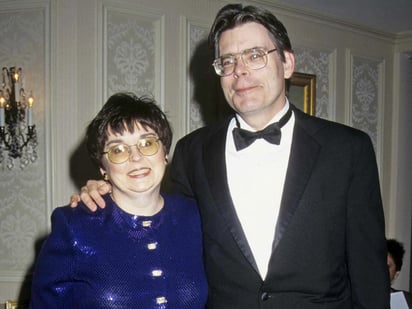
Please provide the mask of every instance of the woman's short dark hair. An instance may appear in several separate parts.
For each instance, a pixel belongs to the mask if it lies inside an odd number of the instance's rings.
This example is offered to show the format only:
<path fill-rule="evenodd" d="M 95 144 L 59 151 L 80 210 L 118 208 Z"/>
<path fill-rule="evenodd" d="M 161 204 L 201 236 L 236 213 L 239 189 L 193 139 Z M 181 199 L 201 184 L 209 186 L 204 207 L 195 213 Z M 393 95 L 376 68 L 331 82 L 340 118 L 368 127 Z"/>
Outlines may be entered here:
<path fill-rule="evenodd" d="M 402 267 L 403 262 L 403 258 L 405 251 L 402 243 L 401 243 L 394 239 L 388 239 L 387 242 L 387 250 L 390 255 L 394 261 L 396 267 L 396 271 L 400 271 Z"/>
<path fill-rule="evenodd" d="M 284 26 L 270 11 L 253 6 L 243 6 L 240 4 L 230 4 L 225 6 L 218 12 L 209 34 L 209 43 L 214 50 L 215 58 L 219 57 L 219 41 L 221 34 L 227 30 L 232 29 L 239 25 L 251 22 L 254 22 L 262 25 L 267 29 L 280 56 L 283 62 L 285 62 L 285 58 L 284 51 L 293 52 L 290 40 L 286 29 Z"/>
<path fill-rule="evenodd" d="M 108 140 L 109 131 L 116 134 L 122 134 L 126 131 L 133 133 L 135 129 L 135 125 L 138 124 L 144 129 L 150 128 L 157 134 L 164 147 L 166 154 L 168 154 L 170 150 L 172 139 L 172 132 L 171 127 L 165 115 L 153 99 L 145 96 L 138 97 L 132 93 L 128 93 L 124 92 L 115 94 L 110 97 L 96 116 L 87 127 L 86 136 L 87 140 L 86 144 L 91 159 L 100 167 L 106 141 Z"/>

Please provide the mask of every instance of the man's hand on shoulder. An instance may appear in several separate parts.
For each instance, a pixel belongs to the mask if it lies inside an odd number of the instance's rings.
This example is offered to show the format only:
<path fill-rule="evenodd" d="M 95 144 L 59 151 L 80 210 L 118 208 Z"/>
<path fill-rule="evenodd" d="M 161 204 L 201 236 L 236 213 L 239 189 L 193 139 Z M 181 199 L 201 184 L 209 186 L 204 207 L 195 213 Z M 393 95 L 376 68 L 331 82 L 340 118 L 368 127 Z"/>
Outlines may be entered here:
<path fill-rule="evenodd" d="M 81 188 L 80 194 L 73 194 L 70 199 L 70 207 L 76 207 L 81 200 L 91 211 L 96 211 L 97 207 L 104 208 L 105 206 L 105 201 L 101 196 L 111 192 L 112 187 L 110 183 L 102 180 L 89 180 L 85 186 Z"/>

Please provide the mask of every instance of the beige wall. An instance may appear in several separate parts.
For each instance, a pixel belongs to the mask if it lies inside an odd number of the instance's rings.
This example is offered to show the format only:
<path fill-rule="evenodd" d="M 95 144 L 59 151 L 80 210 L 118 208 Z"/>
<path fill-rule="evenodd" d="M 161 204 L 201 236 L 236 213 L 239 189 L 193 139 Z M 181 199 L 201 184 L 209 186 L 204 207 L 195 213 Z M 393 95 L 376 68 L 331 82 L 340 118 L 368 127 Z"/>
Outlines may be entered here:
<path fill-rule="evenodd" d="M 122 1 L 82 0 L 20 0 L 8 1 L 0 0 L 0 46 L 7 45 L 8 49 L 0 48 L 0 66 L 22 66 L 27 74 L 27 85 L 33 89 L 36 98 L 35 121 L 38 133 L 38 161 L 25 169 L 0 169 L 0 304 L 11 298 L 17 298 L 26 274 L 30 272 L 34 257 L 36 242 L 47 234 L 51 209 L 69 202 L 69 197 L 88 178 L 95 174 L 81 146 L 85 127 L 109 95 L 116 91 L 130 90 L 139 94 L 152 93 L 163 107 L 172 122 L 176 139 L 216 117 L 222 103 L 216 78 L 212 75 L 204 40 L 216 12 L 227 1 L 209 0 L 126 0 Z M 395 37 L 293 10 L 278 6 L 275 1 L 250 2 L 265 6 L 274 12 L 288 29 L 297 57 L 297 70 L 317 75 L 317 115 L 361 128 L 370 134 L 375 145 L 380 171 L 388 235 L 405 242 L 407 249 L 404 271 L 398 282 L 399 287 L 409 289 L 411 219 L 410 164 L 407 159 L 411 152 L 411 126 L 405 118 L 410 112 L 410 87 L 404 85 L 406 80 L 411 81 L 411 63 L 403 52 L 412 51 L 411 34 Z"/>

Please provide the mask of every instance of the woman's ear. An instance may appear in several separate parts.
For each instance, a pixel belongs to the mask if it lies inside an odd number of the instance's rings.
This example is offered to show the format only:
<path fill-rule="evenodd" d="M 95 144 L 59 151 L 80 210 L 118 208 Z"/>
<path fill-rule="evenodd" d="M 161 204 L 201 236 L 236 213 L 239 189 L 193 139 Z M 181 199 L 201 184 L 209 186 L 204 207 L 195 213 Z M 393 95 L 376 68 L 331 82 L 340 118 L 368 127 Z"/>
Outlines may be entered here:
<path fill-rule="evenodd" d="M 104 181 L 109 181 L 110 179 L 110 177 L 109 176 L 103 168 L 100 168 L 100 172 L 102 176 Z"/>

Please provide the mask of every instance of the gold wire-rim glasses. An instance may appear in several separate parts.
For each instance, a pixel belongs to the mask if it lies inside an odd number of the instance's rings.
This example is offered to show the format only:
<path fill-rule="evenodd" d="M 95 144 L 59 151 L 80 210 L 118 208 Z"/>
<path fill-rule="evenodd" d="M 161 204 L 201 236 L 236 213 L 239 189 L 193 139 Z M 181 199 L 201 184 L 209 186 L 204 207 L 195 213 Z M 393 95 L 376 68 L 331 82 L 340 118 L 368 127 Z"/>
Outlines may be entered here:
<path fill-rule="evenodd" d="M 140 154 L 144 156 L 151 156 L 155 155 L 158 151 L 160 147 L 159 138 L 154 136 L 150 136 L 145 138 L 139 139 L 137 143 L 132 145 L 128 145 L 123 143 L 121 143 L 111 146 L 108 150 L 103 152 L 102 154 L 107 154 L 109 161 L 115 164 L 120 164 L 125 162 L 129 159 L 132 152 L 131 147 L 135 146 Z"/>

